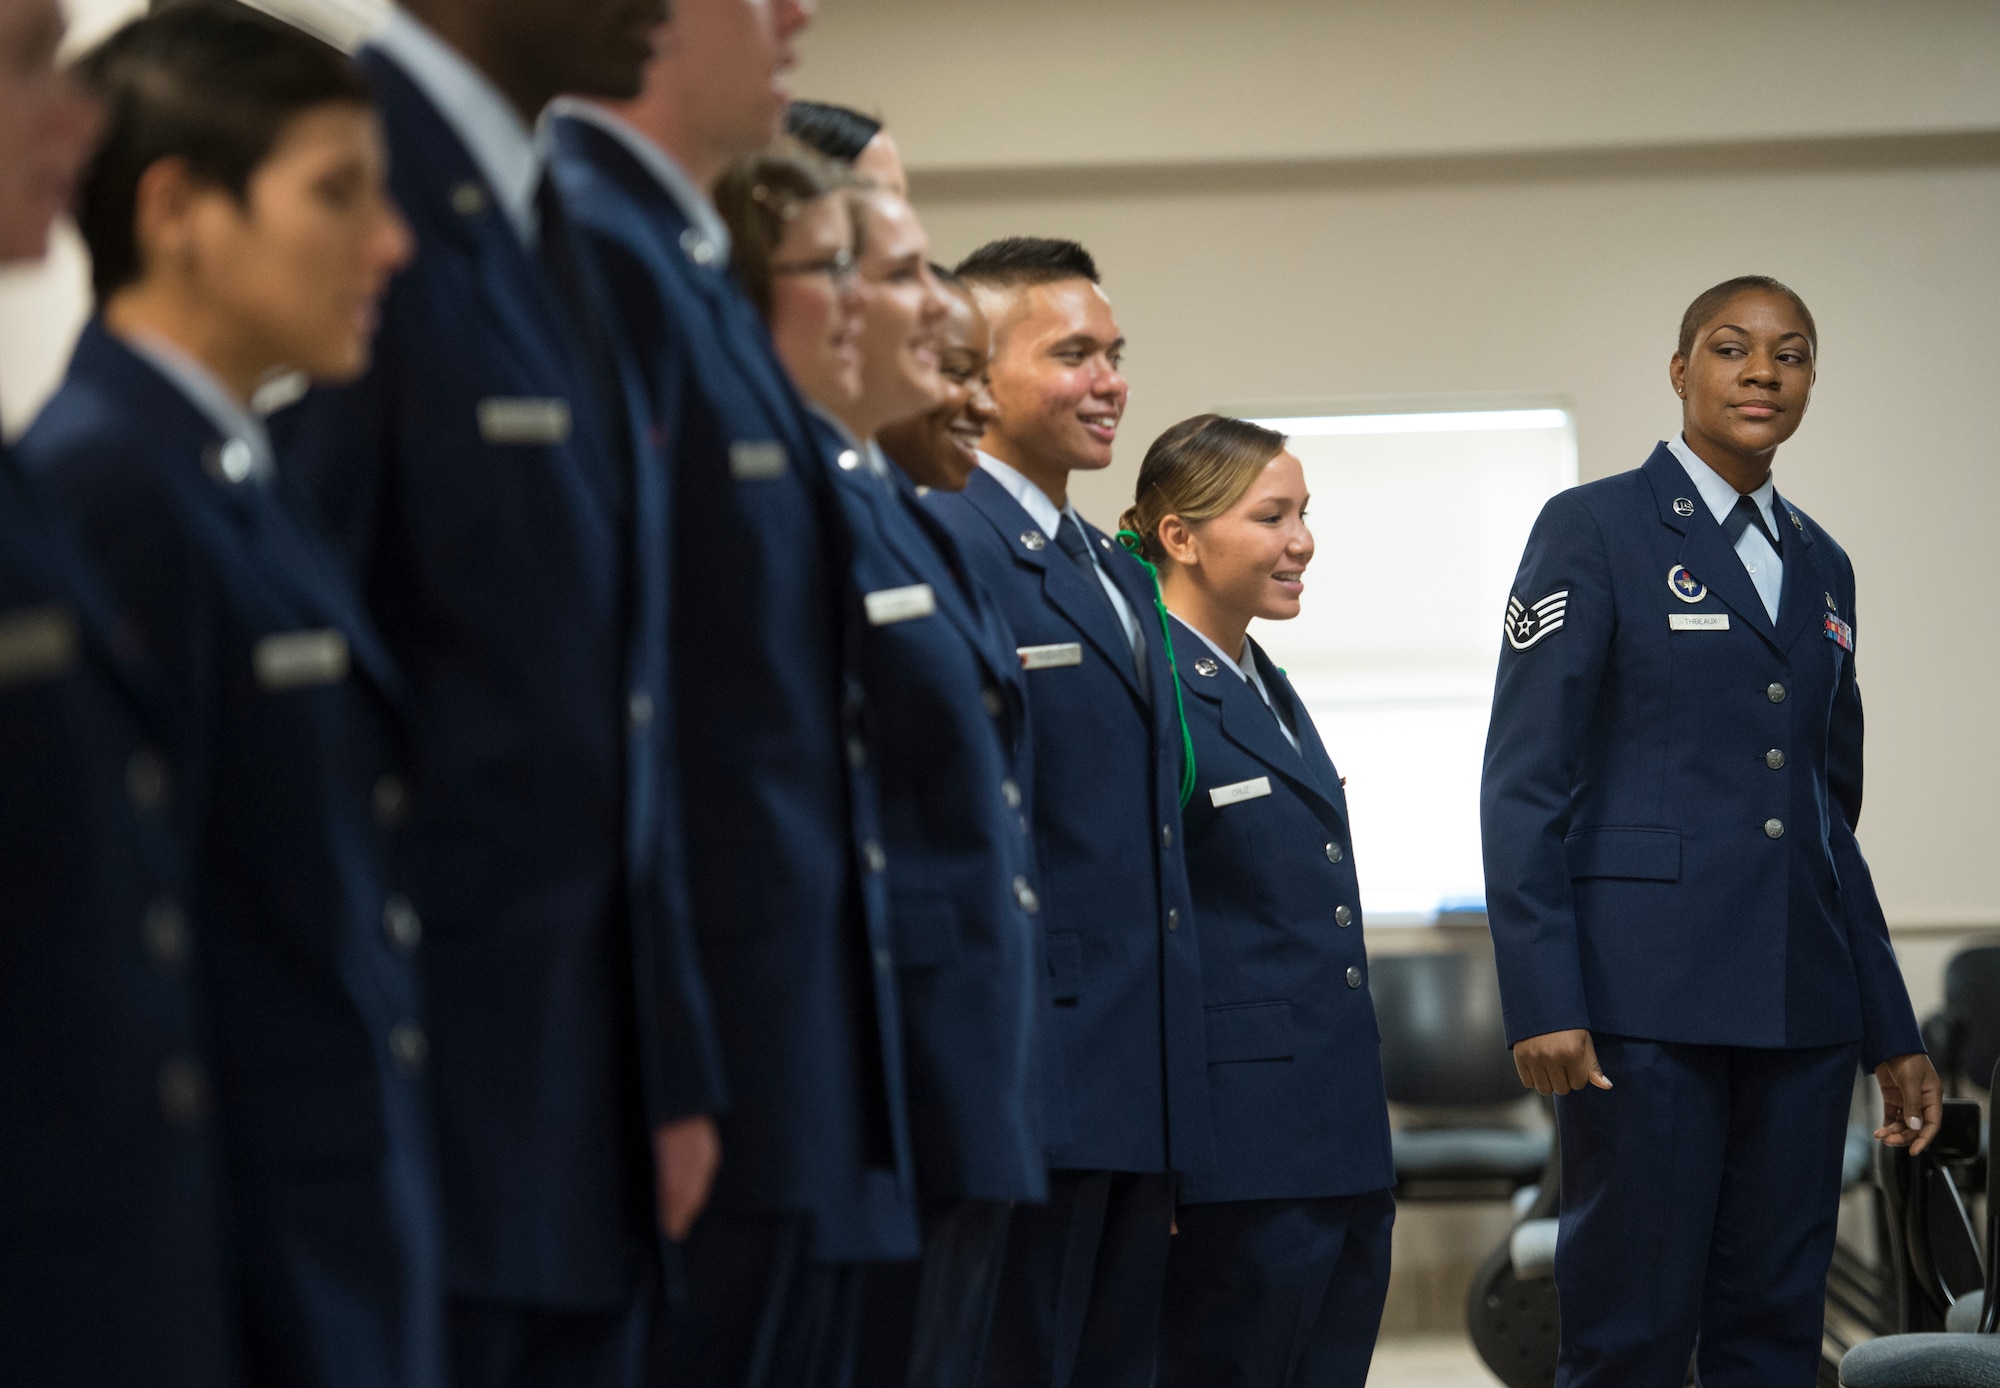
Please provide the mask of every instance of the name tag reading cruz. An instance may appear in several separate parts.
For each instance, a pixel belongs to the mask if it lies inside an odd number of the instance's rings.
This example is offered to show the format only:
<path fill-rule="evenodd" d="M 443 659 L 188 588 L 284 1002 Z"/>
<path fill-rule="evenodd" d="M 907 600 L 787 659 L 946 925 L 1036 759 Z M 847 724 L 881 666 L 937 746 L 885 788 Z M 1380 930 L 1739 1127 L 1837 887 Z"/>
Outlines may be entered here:
<path fill-rule="evenodd" d="M 1218 809 L 1252 799 L 1271 796 L 1272 792 L 1269 778 L 1261 776 L 1250 780 L 1212 788 L 1210 794 L 1212 806 Z"/>
<path fill-rule="evenodd" d="M 774 480 L 786 476 L 789 467 L 786 451 L 781 443 L 774 441 L 736 441 L 731 444 L 729 458 L 730 473 L 733 479 L 740 481 Z"/>
<path fill-rule="evenodd" d="M 0 613 L 0 689 L 62 674 L 75 663 L 79 643 L 77 622 L 71 609 L 58 603 Z"/>
<path fill-rule="evenodd" d="M 931 616 L 936 610 L 934 590 L 927 583 L 870 592 L 863 597 L 868 622 L 873 626 L 884 626 Z"/>
<path fill-rule="evenodd" d="M 276 692 L 335 683 L 345 679 L 349 671 L 349 648 L 344 634 L 334 628 L 281 633 L 262 638 L 253 649 L 253 668 L 258 684 L 264 689 Z"/>
<path fill-rule="evenodd" d="M 1032 671 L 1082 665 L 1082 648 L 1080 643 L 1059 643 L 1048 645 L 1018 647 L 1017 652 L 1023 671 Z"/>
<path fill-rule="evenodd" d="M 569 403 L 561 398 L 493 397 L 479 401 L 476 411 L 481 440 L 489 444 L 506 446 L 559 445 L 569 438 L 572 420 Z"/>
<path fill-rule="evenodd" d="M 1670 631 L 1721 631 L 1730 629 L 1730 618 L 1728 613 L 1669 613 Z"/>

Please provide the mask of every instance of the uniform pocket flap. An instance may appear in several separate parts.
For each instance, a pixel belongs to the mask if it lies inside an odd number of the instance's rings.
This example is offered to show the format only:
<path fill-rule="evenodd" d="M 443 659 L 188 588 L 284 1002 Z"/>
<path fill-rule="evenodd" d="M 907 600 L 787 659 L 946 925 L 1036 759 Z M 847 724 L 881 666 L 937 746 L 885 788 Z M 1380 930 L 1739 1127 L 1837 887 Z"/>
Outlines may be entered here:
<path fill-rule="evenodd" d="M 961 953 L 957 912 L 948 901 L 924 897 L 894 897 L 891 908 L 892 930 L 896 962 L 900 969 L 934 968 L 949 962 Z"/>
<path fill-rule="evenodd" d="M 1681 835 L 1675 830 L 1644 828 L 1601 828 L 1574 831 L 1565 840 L 1565 853 L 1571 878 L 1620 878 L 1676 882 L 1680 875 Z"/>
<path fill-rule="evenodd" d="M 1291 1004 L 1284 1001 L 1210 1007 L 1206 1012 L 1207 1061 L 1211 1064 L 1293 1058 L 1296 1051 Z"/>

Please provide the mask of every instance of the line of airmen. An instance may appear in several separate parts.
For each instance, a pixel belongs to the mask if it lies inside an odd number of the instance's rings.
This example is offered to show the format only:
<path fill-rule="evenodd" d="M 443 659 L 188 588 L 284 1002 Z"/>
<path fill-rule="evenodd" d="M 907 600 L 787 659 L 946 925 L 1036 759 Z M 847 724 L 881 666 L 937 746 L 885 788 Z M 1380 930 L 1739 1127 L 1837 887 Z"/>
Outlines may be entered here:
<path fill-rule="evenodd" d="M 10 1384 L 1151 1384 L 1163 1307 L 1190 1351 L 1176 1382 L 1219 1382 L 1199 1356 L 1277 1337 L 1286 1379 L 1335 1331 L 1339 1381 L 1361 1381 L 1386 1285 L 1389 1148 L 1340 782 L 1276 667 L 1230 661 L 1271 726 L 1245 734 L 1211 660 L 1175 663 L 1176 628 L 1144 563 L 1066 504 L 1066 471 L 1106 465 L 1125 399 L 1118 332 L 1088 256 L 1072 243 L 1015 239 L 975 254 L 949 294 L 894 183 L 837 174 L 795 196 L 752 171 L 733 199 L 708 191 L 778 132 L 791 44 L 811 6 L 771 0 L 410 0 L 349 60 L 285 25 L 219 0 L 159 6 L 60 77 L 52 0 L 0 0 L 0 31 L 23 102 L 4 144 L 40 192 L 7 209 L 14 258 L 34 256 L 72 181 L 97 301 L 60 389 L 0 471 L 0 888 L 0 1378 Z M 1298 938 L 1336 955 L 1332 998 L 1203 991 L 1240 961 L 1198 931 L 1189 868 L 1210 810 L 1241 802 L 1263 757 L 1282 793 L 1228 826 L 1299 815 Z M 1176 1212 L 1272 1198 L 1320 1202 L 1299 1229 L 1208 1223 L 1209 1264 L 1170 1270 Z M 977 365 L 958 370 L 938 468 L 893 428 L 937 415 L 941 323 L 978 323 Z M 1232 1255 L 1318 1247 L 1300 1279 L 1213 1296 Z M 786 303 L 833 305 L 817 341 L 789 350 Z M 816 261 L 782 254 L 816 230 L 841 242 Z M 1196 775 L 1205 738 L 1236 782 Z M 986 397 L 987 319 L 1006 346 Z M 1278 1147 L 1256 1125 L 1278 1108 L 1292 1115 Z M 865 174 L 881 141 L 846 151 Z"/>

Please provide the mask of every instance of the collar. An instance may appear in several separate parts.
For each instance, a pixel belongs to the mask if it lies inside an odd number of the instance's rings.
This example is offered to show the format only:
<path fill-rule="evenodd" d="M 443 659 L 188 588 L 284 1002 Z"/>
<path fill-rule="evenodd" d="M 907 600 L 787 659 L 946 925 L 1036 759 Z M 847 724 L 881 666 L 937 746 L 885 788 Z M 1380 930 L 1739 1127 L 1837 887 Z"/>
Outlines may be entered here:
<path fill-rule="evenodd" d="M 617 116 L 594 102 L 564 96 L 551 104 L 550 114 L 585 122 L 619 142 L 667 193 L 687 221 L 711 246 L 713 251 L 708 263 L 719 269 L 727 264 L 732 244 L 729 230 L 706 191 L 700 188 L 662 147 Z"/>
<path fill-rule="evenodd" d="M 273 451 L 264 425 L 233 399 L 206 366 L 161 335 L 141 329 L 128 336 L 117 335 L 120 342 L 158 372 L 204 416 L 224 442 L 223 464 L 229 481 L 269 482 L 275 474 Z M 241 445 L 242 464 L 233 467 L 229 451 L 231 445 Z"/>
<path fill-rule="evenodd" d="M 545 143 L 482 72 L 400 6 L 391 6 L 368 42 L 396 63 L 433 104 L 465 146 L 524 246 L 532 250 L 538 242 L 538 218 L 534 200 L 547 162 Z"/>
<path fill-rule="evenodd" d="M 1081 522 L 1070 505 L 1058 508 L 1051 498 L 1023 474 L 1009 465 L 981 450 L 978 454 L 979 466 L 993 477 L 1031 517 L 1052 543 L 1062 515 L 1067 514 L 1081 527 Z"/>
<path fill-rule="evenodd" d="M 1232 657 L 1203 632 L 1169 609 L 1176 623 L 1201 641 L 1223 664 L 1247 683 L 1257 684 L 1261 692 L 1261 682 L 1256 671 L 1249 641 L 1246 635 L 1242 657 Z"/>
<path fill-rule="evenodd" d="M 1678 460 L 1718 523 L 1723 522 L 1735 505 L 1740 493 L 1688 447 L 1682 435 L 1678 434 L 1665 444 Z M 1768 477 L 1766 482 L 1750 495 L 1767 523 L 1775 534 L 1778 520 L 1773 509 L 1775 491 L 1774 480 Z"/>

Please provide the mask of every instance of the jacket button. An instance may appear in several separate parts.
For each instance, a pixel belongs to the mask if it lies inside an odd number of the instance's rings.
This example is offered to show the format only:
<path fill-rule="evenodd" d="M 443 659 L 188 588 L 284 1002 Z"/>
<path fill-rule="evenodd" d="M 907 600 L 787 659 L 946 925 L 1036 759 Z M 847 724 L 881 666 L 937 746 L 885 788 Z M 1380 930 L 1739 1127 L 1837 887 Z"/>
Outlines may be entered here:
<path fill-rule="evenodd" d="M 1776 818 L 1771 818 L 1766 821 L 1763 827 L 1768 838 L 1775 840 L 1782 838 L 1785 831 L 1782 821 Z"/>
<path fill-rule="evenodd" d="M 183 1128 L 192 1127 L 206 1115 L 209 1105 L 209 1087 L 207 1077 L 199 1063 L 190 1057 L 183 1055 L 170 1058 L 162 1065 L 157 1082 L 157 1096 L 163 1118 L 171 1126 Z"/>
<path fill-rule="evenodd" d="M 1161 831 L 1161 839 L 1163 848 L 1168 849 L 1172 848 L 1173 837 L 1172 830 L 1170 825 L 1163 825 Z"/>
<path fill-rule="evenodd" d="M 388 1034 L 388 1046 L 391 1057 L 398 1071 L 407 1076 L 413 1076 L 422 1072 L 428 1057 L 428 1040 L 422 1028 L 414 1021 L 405 1020 L 394 1025 Z"/>
<path fill-rule="evenodd" d="M 168 798 L 169 777 L 166 763 L 160 755 L 148 749 L 141 749 L 131 756 L 126 767 L 126 786 L 129 798 L 139 808 L 149 810 L 161 808 Z"/>
<path fill-rule="evenodd" d="M 996 688 L 989 685 L 982 689 L 981 697 L 983 706 L 988 715 L 995 718 L 1001 717 L 1005 711 L 1004 699 Z"/>
<path fill-rule="evenodd" d="M 881 873 L 886 869 L 887 861 L 886 855 L 880 844 L 873 840 L 869 840 L 864 843 L 862 850 L 863 858 L 868 871 L 875 873 Z"/>
<path fill-rule="evenodd" d="M 1787 693 L 1785 686 L 1781 683 L 1773 682 L 1766 689 L 1767 698 L 1774 704 L 1781 703 L 1785 700 Z"/>
<path fill-rule="evenodd" d="M 1344 852 L 1340 845 L 1336 843 L 1330 842 L 1325 845 L 1325 855 L 1330 863 L 1338 864 L 1344 859 Z"/>
<path fill-rule="evenodd" d="M 398 775 L 385 774 L 377 778 L 372 793 L 372 805 L 375 818 L 381 827 L 389 829 L 399 828 L 406 822 L 408 803 L 407 785 Z"/>
<path fill-rule="evenodd" d="M 1022 803 L 1022 795 L 1018 785 L 1012 778 L 1006 778 L 1001 784 L 1001 792 L 1003 801 L 1009 809 L 1018 809 Z"/>
<path fill-rule="evenodd" d="M 1350 965 L 1346 971 L 1345 978 L 1348 988 L 1359 988 L 1364 980 L 1360 967 Z"/>
<path fill-rule="evenodd" d="M 888 948 L 881 948 L 874 951 L 874 963 L 878 973 L 886 975 L 892 972 L 894 968 L 894 956 Z"/>
<path fill-rule="evenodd" d="M 1782 769 L 1786 763 L 1785 753 L 1780 749 L 1773 748 L 1766 753 L 1764 759 L 1768 768 L 1775 770 Z"/>
<path fill-rule="evenodd" d="M 847 755 L 850 766 L 856 771 L 861 771 L 866 767 L 868 760 L 867 748 L 864 740 L 858 736 L 847 739 Z"/>
<path fill-rule="evenodd" d="M 1022 911 L 1030 915 L 1038 914 L 1039 905 L 1038 897 L 1025 877 L 1017 875 L 1013 880 L 1013 889 L 1016 901 Z"/>
<path fill-rule="evenodd" d="M 1345 905 L 1338 905 L 1334 914 L 1337 926 L 1344 928 L 1352 924 L 1352 911 Z"/>
<path fill-rule="evenodd" d="M 1178 930 L 1179 916 L 1177 908 L 1169 908 L 1166 917 L 1166 925 L 1170 933 Z"/>
<path fill-rule="evenodd" d="M 383 919 L 385 932 L 391 943 L 402 950 L 413 950 L 421 943 L 422 929 L 420 917 L 407 897 L 401 894 L 392 894 L 384 904 Z"/>
<path fill-rule="evenodd" d="M 628 715 L 631 726 L 635 729 L 643 729 L 649 725 L 654 715 L 654 702 L 649 693 L 643 690 L 631 692 L 628 702 Z"/>
<path fill-rule="evenodd" d="M 163 898 L 153 902 L 146 908 L 142 923 L 143 938 L 147 952 L 156 964 L 163 968 L 176 968 L 185 960 L 188 946 L 188 934 L 185 914 L 179 905 L 170 899 Z"/>

